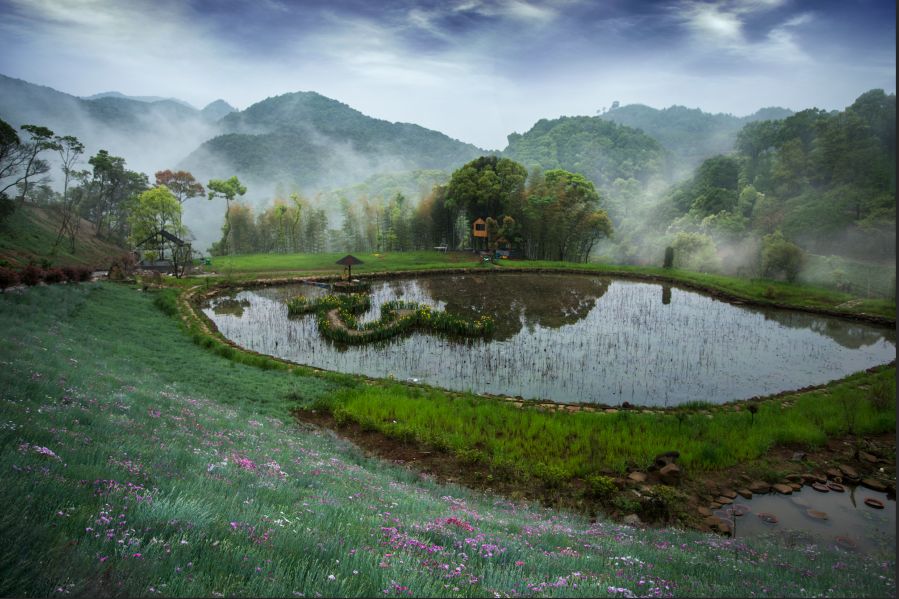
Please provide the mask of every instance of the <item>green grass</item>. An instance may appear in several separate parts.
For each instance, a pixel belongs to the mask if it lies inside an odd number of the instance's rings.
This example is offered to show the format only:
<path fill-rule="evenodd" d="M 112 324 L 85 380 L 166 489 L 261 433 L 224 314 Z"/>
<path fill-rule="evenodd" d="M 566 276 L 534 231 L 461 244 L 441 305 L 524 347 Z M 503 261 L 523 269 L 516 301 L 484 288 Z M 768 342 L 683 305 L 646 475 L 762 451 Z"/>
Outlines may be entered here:
<path fill-rule="evenodd" d="M 324 271 L 328 273 L 340 274 L 344 267 L 334 264 L 347 253 L 302 254 L 260 254 L 212 257 L 212 269 L 221 273 L 254 273 L 287 271 L 294 272 L 307 272 Z M 474 254 L 462 252 L 411 251 L 407 252 L 365 253 L 353 254 L 364 263 L 352 268 L 353 274 L 363 274 L 372 272 L 478 266 L 478 259 Z"/>
<path fill-rule="evenodd" d="M 822 445 L 829 436 L 853 433 L 864 435 L 895 431 L 895 367 L 887 367 L 874 374 L 859 373 L 819 391 L 785 396 L 761 403 L 753 419 L 747 410 L 734 411 L 728 407 L 701 410 L 592 412 L 551 411 L 473 396 L 453 397 L 439 390 L 417 389 L 397 384 L 344 390 L 321 397 L 316 406 L 332 413 L 338 421 L 348 420 L 398 439 L 413 439 L 476 460 L 513 477 L 556 478 L 583 478 L 598 474 L 624 474 L 629 463 L 648 468 L 656 455 L 676 448 L 680 453 L 679 463 L 690 472 L 720 469 L 760 457 L 775 444 Z M 872 401 L 870 387 L 885 386 L 885 402 Z M 851 412 L 852 432 L 847 412 Z"/>
<path fill-rule="evenodd" d="M 14 212 L 0 224 L 0 267 L 5 263 L 18 268 L 32 262 L 40 266 L 45 260 L 55 267 L 66 266 L 86 266 L 106 269 L 113 258 L 123 253 L 125 249 L 98 239 L 93 234 L 93 226 L 86 221 L 82 221 L 76 244 L 76 251 L 72 253 L 66 239 L 59 246 L 55 255 L 49 253 L 56 239 L 60 221 L 59 216 L 52 210 L 27 204 L 23 206 L 17 206 Z"/>
<path fill-rule="evenodd" d="M 197 345 L 164 310 L 173 300 L 119 285 L 83 284 L 34 288 L 0 295 L 0 470 L 0 531 L 5 542 L 0 550 L 0 596 L 105 595 L 222 596 L 562 596 L 848 596 L 893 596 L 894 549 L 878 555 L 847 554 L 823 545 L 788 547 L 765 541 L 736 541 L 676 530 L 642 531 L 482 495 L 454 486 L 443 486 L 404 469 L 372 460 L 327 432 L 297 426 L 287 415 L 293 405 L 351 392 L 353 384 L 279 369 L 264 370 L 226 359 Z"/>

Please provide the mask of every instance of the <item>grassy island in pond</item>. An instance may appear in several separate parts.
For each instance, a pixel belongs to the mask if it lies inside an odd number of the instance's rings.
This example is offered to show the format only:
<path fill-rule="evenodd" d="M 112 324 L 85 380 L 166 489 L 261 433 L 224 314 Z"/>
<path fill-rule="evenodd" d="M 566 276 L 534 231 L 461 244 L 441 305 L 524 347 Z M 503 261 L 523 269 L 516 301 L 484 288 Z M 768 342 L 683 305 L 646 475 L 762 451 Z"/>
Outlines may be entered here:
<path fill-rule="evenodd" d="M 376 321 L 359 322 L 357 316 L 371 308 L 370 296 L 363 294 L 327 295 L 310 301 L 301 295 L 287 301 L 289 315 L 316 313 L 319 333 L 333 341 L 349 344 L 357 344 L 383 341 L 416 329 L 424 331 L 459 337 L 484 337 L 493 331 L 493 319 L 486 315 L 474 320 L 461 318 L 416 302 L 400 301 L 386 302 L 380 306 L 381 317 Z"/>

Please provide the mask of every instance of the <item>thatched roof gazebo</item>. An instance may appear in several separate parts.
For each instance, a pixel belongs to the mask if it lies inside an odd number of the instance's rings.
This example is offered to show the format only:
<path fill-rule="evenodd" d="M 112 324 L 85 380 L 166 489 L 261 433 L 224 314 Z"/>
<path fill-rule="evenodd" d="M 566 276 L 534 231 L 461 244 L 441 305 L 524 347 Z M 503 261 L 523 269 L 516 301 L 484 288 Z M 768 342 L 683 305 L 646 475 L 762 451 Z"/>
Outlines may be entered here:
<path fill-rule="evenodd" d="M 360 265 L 364 263 L 357 258 L 351 255 L 347 255 L 336 262 L 336 264 L 346 266 L 348 271 L 348 280 L 351 279 L 351 269 L 353 265 Z"/>

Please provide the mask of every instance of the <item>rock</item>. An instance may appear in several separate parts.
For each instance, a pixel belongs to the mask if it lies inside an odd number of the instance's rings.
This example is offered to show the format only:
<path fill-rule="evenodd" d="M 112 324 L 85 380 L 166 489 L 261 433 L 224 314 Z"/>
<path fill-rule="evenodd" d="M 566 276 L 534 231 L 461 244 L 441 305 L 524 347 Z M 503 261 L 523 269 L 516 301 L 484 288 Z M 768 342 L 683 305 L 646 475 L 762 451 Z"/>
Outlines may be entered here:
<path fill-rule="evenodd" d="M 829 515 L 825 512 L 819 510 L 809 509 L 805 513 L 810 517 L 814 519 L 821 520 L 827 520 Z"/>
<path fill-rule="evenodd" d="M 728 498 L 733 499 L 735 499 L 737 495 L 736 491 L 735 491 L 731 489 L 725 489 L 721 491 L 721 495 Z"/>
<path fill-rule="evenodd" d="M 742 489 L 737 489 L 736 493 L 745 499 L 751 499 L 753 495 L 753 494 L 749 489 L 741 488 Z"/>
<path fill-rule="evenodd" d="M 838 469 L 834 468 L 828 468 L 825 473 L 830 478 L 840 478 L 842 475 L 840 471 Z"/>
<path fill-rule="evenodd" d="M 851 480 L 858 480 L 859 476 L 858 472 L 852 467 L 844 464 L 842 464 L 838 467 L 845 477 Z"/>
<path fill-rule="evenodd" d="M 806 453 L 804 452 L 794 452 L 790 460 L 794 462 L 801 462 L 805 460 L 806 458 Z"/>
<path fill-rule="evenodd" d="M 712 510 L 718 509 L 723 506 L 722 505 L 714 501 L 709 503 L 709 508 Z"/>
<path fill-rule="evenodd" d="M 874 464 L 878 462 L 878 457 L 871 454 L 863 451 L 859 451 L 859 456 L 862 460 L 869 463 Z"/>
<path fill-rule="evenodd" d="M 872 490 L 885 493 L 888 489 L 888 485 L 876 479 L 870 478 L 865 478 L 861 480 L 861 485 L 862 485 Z"/>
<path fill-rule="evenodd" d="M 632 481 L 639 483 L 644 483 L 647 479 L 647 475 L 642 472 L 632 472 L 628 474 L 627 478 Z"/>
<path fill-rule="evenodd" d="M 711 528 L 715 528 L 720 520 L 717 516 L 709 515 L 702 521 L 705 525 Z"/>
<path fill-rule="evenodd" d="M 759 494 L 768 493 L 771 489 L 771 485 L 763 481 L 754 481 L 749 485 L 748 490 L 755 494 Z"/>
<path fill-rule="evenodd" d="M 779 493 L 787 495 L 792 494 L 793 488 L 786 484 L 781 483 L 777 483 L 773 485 L 772 484 L 772 488 Z"/>
<path fill-rule="evenodd" d="M 641 526 L 642 522 L 637 514 L 627 514 L 623 519 L 623 523 L 630 526 Z"/>
<path fill-rule="evenodd" d="M 708 508 L 703 506 L 698 506 L 697 511 L 701 516 L 706 517 L 710 516 L 712 515 L 712 511 Z"/>
<path fill-rule="evenodd" d="M 802 482 L 803 478 L 803 476 L 799 474 L 789 474 L 785 477 L 788 482 Z"/>
<path fill-rule="evenodd" d="M 657 455 L 654 459 L 655 465 L 661 468 L 668 464 L 674 463 L 679 456 L 680 455 L 678 451 L 668 451 Z"/>
<path fill-rule="evenodd" d="M 721 505 L 728 505 L 734 502 L 732 499 L 724 496 L 719 496 L 715 501 Z"/>
<path fill-rule="evenodd" d="M 674 486 L 679 484 L 681 476 L 680 468 L 676 464 L 670 463 L 659 470 L 659 476 L 664 484 Z"/>
<path fill-rule="evenodd" d="M 795 491 L 800 491 L 802 488 L 802 484 L 800 483 L 789 483 L 790 487 Z"/>
<path fill-rule="evenodd" d="M 811 473 L 802 474 L 802 482 L 806 484 L 818 483 L 822 484 L 826 484 L 827 479 L 823 476 Z"/>

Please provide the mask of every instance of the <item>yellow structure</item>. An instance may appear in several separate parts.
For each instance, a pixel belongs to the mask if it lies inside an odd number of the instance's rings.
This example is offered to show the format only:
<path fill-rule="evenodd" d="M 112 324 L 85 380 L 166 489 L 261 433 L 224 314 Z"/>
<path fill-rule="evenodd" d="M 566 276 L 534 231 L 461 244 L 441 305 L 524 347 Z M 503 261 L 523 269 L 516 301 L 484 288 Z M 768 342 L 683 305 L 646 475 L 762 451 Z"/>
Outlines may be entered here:
<path fill-rule="evenodd" d="M 487 238 L 488 236 L 485 219 L 479 218 L 473 222 L 472 236 L 478 238 Z"/>

